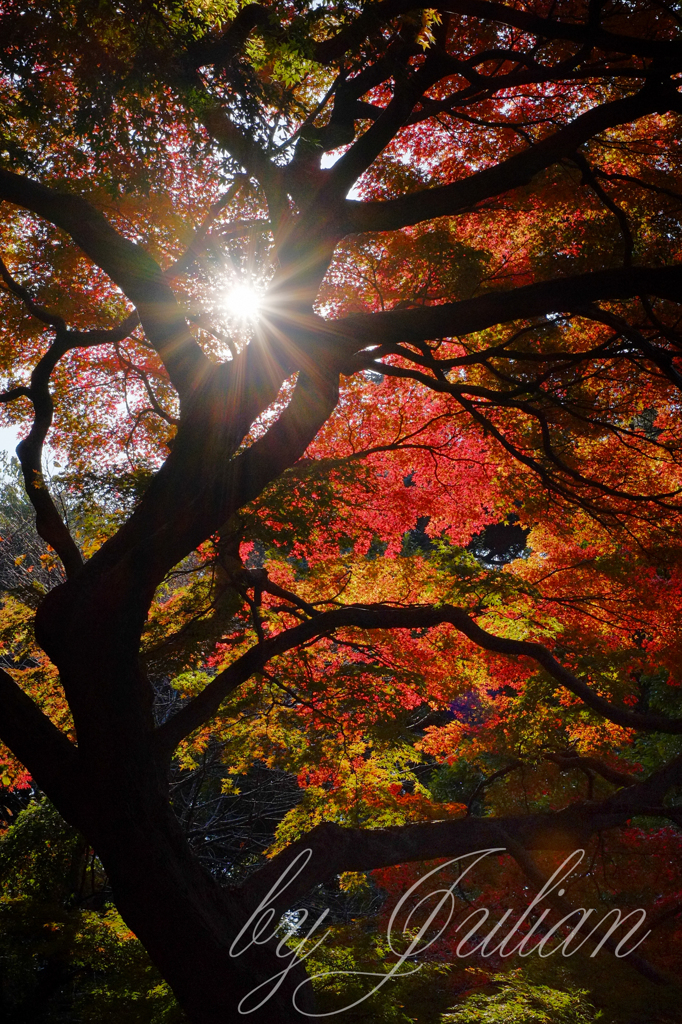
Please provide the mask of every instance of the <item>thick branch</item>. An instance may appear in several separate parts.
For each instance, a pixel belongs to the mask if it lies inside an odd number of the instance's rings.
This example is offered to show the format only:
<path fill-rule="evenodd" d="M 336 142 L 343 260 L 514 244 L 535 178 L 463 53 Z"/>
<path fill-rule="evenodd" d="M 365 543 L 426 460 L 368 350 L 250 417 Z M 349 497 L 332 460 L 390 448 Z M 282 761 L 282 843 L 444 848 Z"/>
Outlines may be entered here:
<path fill-rule="evenodd" d="M 612 768 L 597 758 L 589 756 L 583 756 L 571 752 L 567 753 L 549 753 L 545 755 L 545 759 L 550 761 L 557 765 L 563 773 L 575 769 L 584 770 L 598 774 L 607 781 L 615 785 L 628 787 L 636 784 L 638 780 L 633 776 Z"/>
<path fill-rule="evenodd" d="M 407 121 L 416 103 L 445 73 L 444 63 L 431 54 L 424 65 L 405 82 L 397 82 L 392 99 L 367 130 L 336 163 L 330 172 L 325 192 L 338 201 L 338 197 L 345 195 L 349 188 L 381 153 Z"/>
<path fill-rule="evenodd" d="M 221 104 L 208 91 L 198 73 L 187 71 L 177 86 L 191 91 L 194 113 L 212 138 L 223 147 L 245 168 L 247 172 L 257 178 L 266 195 L 273 221 L 276 225 L 287 210 L 287 204 L 282 169 L 270 161 L 268 157 L 258 144 L 232 120 Z"/>
<path fill-rule="evenodd" d="M 510 290 L 490 292 L 476 298 L 434 306 L 355 315 L 327 323 L 327 328 L 347 337 L 348 349 L 354 341 L 357 351 L 367 345 L 393 344 L 399 342 L 415 342 L 465 335 L 507 322 L 555 313 L 578 312 L 592 302 L 603 300 L 625 300 L 645 293 L 677 303 L 682 293 L 682 264 L 658 268 L 636 267 L 605 270 L 547 281 Z"/>
<path fill-rule="evenodd" d="M 146 334 L 167 368 L 171 380 L 181 397 L 188 397 L 211 368 L 210 362 L 192 336 L 159 266 L 144 250 L 118 233 L 108 222 L 103 215 L 80 196 L 56 191 L 21 175 L 0 169 L 0 198 L 33 212 L 66 231 L 87 256 L 111 277 L 136 307 Z"/>
<path fill-rule="evenodd" d="M 49 385 L 51 373 L 61 357 L 80 340 L 87 339 L 89 331 L 74 335 L 58 326 L 56 339 L 39 361 L 32 373 L 30 387 L 22 390 L 32 403 L 34 411 L 34 419 L 28 435 L 17 446 L 16 450 L 21 466 L 27 495 L 35 511 L 37 532 L 55 551 L 63 563 L 67 576 L 72 576 L 79 571 L 83 563 L 80 551 L 56 507 L 47 487 L 42 468 L 42 455 L 44 442 L 52 423 L 54 407 Z M 111 332 L 94 332 L 95 340 L 90 339 L 89 344 L 100 344 L 104 334 L 109 340 L 126 328 L 120 327 Z M 137 313 L 130 320 L 133 326 L 137 321 Z"/>
<path fill-rule="evenodd" d="M 111 328 L 95 329 L 85 331 L 79 330 L 68 330 L 66 322 L 62 316 L 36 302 L 28 289 L 21 285 L 12 275 L 3 260 L 0 257 L 0 276 L 10 292 L 22 301 L 28 311 L 40 321 L 60 332 L 64 352 L 79 347 L 92 347 L 102 344 L 116 343 L 127 338 L 139 323 L 139 316 L 136 310 L 117 325 Z"/>
<path fill-rule="evenodd" d="M 314 57 L 321 63 L 330 64 L 342 58 L 346 51 L 364 40 L 376 26 L 384 24 L 387 20 L 409 12 L 431 7 L 445 14 L 461 14 L 516 27 L 529 34 L 541 39 L 562 39 L 586 45 L 607 52 L 628 54 L 660 61 L 671 67 L 677 67 L 682 60 L 682 46 L 678 40 L 653 40 L 611 32 L 596 24 L 581 24 L 560 22 L 550 18 L 544 18 L 510 6 L 485 0 L 446 0 L 440 3 L 417 3 L 413 0 L 385 0 L 369 6 L 355 21 L 331 38 L 316 44 Z"/>
<path fill-rule="evenodd" d="M 65 332 L 65 347 L 69 350 L 77 348 L 93 347 L 101 345 L 115 344 L 128 338 L 139 324 L 140 320 L 138 312 L 135 310 L 117 325 L 111 328 L 95 328 L 83 331 L 71 329 Z"/>
<path fill-rule="evenodd" d="M 316 885 L 345 871 L 367 871 L 409 862 L 458 857 L 489 848 L 505 849 L 509 841 L 524 850 L 572 850 L 584 847 L 596 832 L 624 824 L 630 817 L 650 812 L 654 795 L 666 791 L 682 779 L 682 759 L 678 758 L 640 784 L 620 791 L 600 802 L 577 803 L 561 810 L 501 818 L 462 818 L 372 829 L 348 828 L 329 822 L 319 825 L 275 857 L 249 878 L 243 889 L 244 894 L 255 906 L 271 888 L 294 858 L 305 849 L 313 850 L 307 867 L 273 904 L 277 912 L 284 912 Z"/>
<path fill-rule="evenodd" d="M 548 880 L 525 849 L 504 831 L 500 828 L 500 834 L 508 853 L 514 858 L 532 883 L 537 892 L 543 892 L 548 885 Z M 587 933 L 593 944 L 601 943 L 611 952 L 617 955 L 618 942 L 602 927 L 595 928 L 592 922 L 584 921 L 576 930 L 578 935 Z M 660 975 L 650 963 L 638 954 L 633 952 L 628 957 L 629 964 L 650 981 L 659 984 L 665 984 L 667 979 Z M 550 890 L 547 895 L 548 902 L 558 911 L 562 919 L 568 918 L 577 911 L 562 894 L 564 889 L 558 891 Z"/>
<path fill-rule="evenodd" d="M 610 32 L 597 24 L 572 24 L 538 16 L 506 5 L 485 0 L 446 0 L 441 4 L 436 4 L 436 9 L 449 13 L 466 15 L 494 21 L 518 28 L 531 35 L 545 39 L 562 39 L 579 43 L 608 52 L 629 54 L 658 61 L 671 71 L 678 68 L 682 60 L 682 45 L 679 40 L 656 40 Z"/>
<path fill-rule="evenodd" d="M 30 389 L 24 386 L 17 386 L 5 392 L 0 393 L 0 404 L 7 404 L 17 400 L 19 397 L 26 397 L 30 398 Z"/>
<path fill-rule="evenodd" d="M 529 148 L 499 163 L 451 184 L 409 194 L 393 200 L 364 203 L 348 200 L 345 205 L 348 232 L 367 232 L 394 230 L 436 217 L 451 215 L 530 182 L 535 175 L 564 157 L 570 156 L 589 140 L 609 128 L 630 122 L 655 112 L 679 108 L 680 96 L 669 82 L 662 85 L 647 83 L 638 93 L 632 96 L 599 105 L 580 115 L 567 125 Z"/>
<path fill-rule="evenodd" d="M 26 767 L 41 788 L 52 798 L 60 801 L 60 807 L 70 805 L 76 797 L 73 786 L 77 761 L 77 750 L 68 739 L 49 719 L 17 684 L 8 673 L 0 668 L 0 738 Z"/>
<path fill-rule="evenodd" d="M 271 25 L 271 13 L 266 6 L 253 2 L 240 10 L 228 28 L 219 40 L 209 43 L 202 41 L 189 48 L 187 55 L 192 67 L 197 69 L 203 66 L 214 65 L 222 68 L 229 64 L 242 49 L 251 31 L 256 27 L 267 28 Z"/>
<path fill-rule="evenodd" d="M 112 597 L 109 612 L 143 625 L 155 589 L 169 571 L 207 537 L 218 531 L 234 512 L 257 497 L 268 484 L 297 462 L 333 410 L 338 398 L 338 375 L 332 372 L 324 379 L 318 374 L 314 380 L 301 371 L 289 405 L 265 435 L 231 459 L 226 445 L 222 447 L 219 433 L 205 434 L 204 453 L 180 427 L 170 456 L 150 484 L 138 508 L 120 530 L 89 560 L 83 571 L 96 585 L 107 572 L 107 594 Z M 60 616 L 64 591 L 53 591 L 40 607 L 37 620 L 41 646 L 56 660 L 65 628 Z"/>
<path fill-rule="evenodd" d="M 34 301 L 28 289 L 19 284 L 10 273 L 4 261 L 0 258 L 0 276 L 11 293 L 20 298 L 29 312 L 42 322 L 57 329 L 65 329 L 66 325 L 62 317 L 47 309 Z"/>
<path fill-rule="evenodd" d="M 330 65 L 342 59 L 345 53 L 354 46 L 363 41 L 370 33 L 378 28 L 385 28 L 386 21 L 413 10 L 419 10 L 423 7 L 412 0 L 384 0 L 384 2 L 369 5 L 356 19 L 331 38 L 316 43 L 314 48 L 315 60 L 322 64 Z"/>
<path fill-rule="evenodd" d="M 63 563 L 67 576 L 73 576 L 82 567 L 82 556 L 66 525 L 62 519 L 49 493 L 42 470 L 42 454 L 44 441 L 52 423 L 53 411 L 53 402 L 49 387 L 50 376 L 54 367 L 66 350 L 65 331 L 58 330 L 56 339 L 34 369 L 29 390 L 29 396 L 34 408 L 34 420 L 27 437 L 18 444 L 16 450 L 21 466 L 27 494 L 35 510 L 37 532 L 48 544 L 52 546 Z"/>
<path fill-rule="evenodd" d="M 29 291 L 15 280 L 0 258 L 0 275 L 9 290 L 21 300 L 29 312 L 42 322 L 56 330 L 56 338 L 39 361 L 32 373 L 30 387 L 17 387 L 0 396 L 0 401 L 11 401 L 22 396 L 29 397 L 34 409 L 34 420 L 27 437 L 20 442 L 16 449 L 21 465 L 27 493 L 36 513 L 36 529 L 40 536 L 53 547 L 63 564 L 68 577 L 74 574 L 82 567 L 82 556 L 48 491 L 42 470 L 42 454 L 44 442 L 52 423 L 53 403 L 49 385 L 51 374 L 60 358 L 73 348 L 88 347 L 115 342 L 127 336 L 137 326 L 139 319 L 137 312 L 130 314 L 122 323 L 111 329 L 84 331 L 69 331 L 63 318 L 35 302 Z"/>

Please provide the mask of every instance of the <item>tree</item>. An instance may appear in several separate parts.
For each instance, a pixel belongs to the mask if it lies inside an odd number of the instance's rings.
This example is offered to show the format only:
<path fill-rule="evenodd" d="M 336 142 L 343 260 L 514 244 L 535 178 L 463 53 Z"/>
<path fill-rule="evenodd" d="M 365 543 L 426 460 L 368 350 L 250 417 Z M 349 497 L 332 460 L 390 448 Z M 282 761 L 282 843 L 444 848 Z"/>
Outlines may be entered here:
<path fill-rule="evenodd" d="M 194 1023 L 223 1022 L 244 995 L 282 970 L 275 939 L 232 957 L 229 948 L 282 871 L 302 849 L 314 851 L 306 869 L 273 906 L 281 914 L 325 878 L 502 847 L 536 885 L 543 877 L 534 853 L 575 848 L 645 815 L 674 848 L 682 767 L 677 709 L 680 553 L 679 300 L 679 74 L 682 69 L 677 10 L 664 2 L 499 5 L 488 0 L 458 0 L 426 9 L 398 0 L 370 4 L 14 3 L 2 4 L 3 127 L 0 178 L 6 416 L 30 428 L 17 449 L 26 490 L 57 586 L 34 600 L 37 649 L 28 658 L 30 605 L 14 596 L 4 606 L 10 658 L 0 677 L 0 736 L 5 746 L 100 856 L 119 910 Z M 279 830 L 288 845 L 239 884 L 219 886 L 193 855 L 169 799 L 169 764 L 176 751 L 190 762 L 211 737 L 230 740 L 233 768 L 258 758 L 296 769 L 307 796 Z M 301 965 L 253 1019 L 302 1020 L 290 997 L 304 976 Z M 264 286 L 258 322 L 238 317 L 220 299 L 231 281 L 251 303 L 259 280 Z M 47 434 L 64 469 L 56 502 L 42 467 Z M 440 801 L 412 771 L 419 757 L 439 769 Z M 635 953 L 628 960 L 651 980 L 661 972 Z M 505 778 L 499 809 L 482 798 Z M 479 538 L 495 524 L 519 535 Z M 517 781 L 532 761 L 534 783 Z"/>

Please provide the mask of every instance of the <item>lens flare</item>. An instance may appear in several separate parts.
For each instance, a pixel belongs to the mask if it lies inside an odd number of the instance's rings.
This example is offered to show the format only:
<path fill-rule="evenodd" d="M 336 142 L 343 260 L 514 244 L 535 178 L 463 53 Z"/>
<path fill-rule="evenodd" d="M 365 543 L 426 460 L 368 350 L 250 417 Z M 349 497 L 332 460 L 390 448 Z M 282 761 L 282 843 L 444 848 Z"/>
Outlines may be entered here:
<path fill-rule="evenodd" d="M 248 284 L 237 284 L 230 288 L 223 297 L 222 304 L 227 313 L 235 319 L 245 321 L 257 321 L 261 306 L 261 296 L 257 290 Z"/>

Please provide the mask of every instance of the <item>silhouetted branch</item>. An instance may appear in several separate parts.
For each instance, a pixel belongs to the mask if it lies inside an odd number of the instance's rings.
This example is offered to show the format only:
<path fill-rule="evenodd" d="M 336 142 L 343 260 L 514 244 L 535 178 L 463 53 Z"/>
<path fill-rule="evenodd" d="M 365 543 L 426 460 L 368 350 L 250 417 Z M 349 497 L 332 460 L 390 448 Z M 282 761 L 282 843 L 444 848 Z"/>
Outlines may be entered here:
<path fill-rule="evenodd" d="M 173 717 L 157 730 L 156 739 L 159 751 L 168 757 L 180 741 L 215 715 L 224 700 L 254 673 L 259 671 L 273 658 L 310 641 L 331 635 L 338 629 L 353 627 L 366 630 L 427 629 L 444 624 L 451 625 L 482 649 L 509 656 L 530 658 L 547 671 L 549 675 L 601 716 L 625 728 L 679 735 L 682 731 L 682 720 L 653 714 L 635 712 L 612 704 L 562 666 L 545 646 L 540 643 L 501 638 L 483 629 L 464 611 L 450 605 L 401 607 L 379 605 L 349 606 L 318 613 L 305 622 L 264 641 L 252 648 L 221 672 Z"/>
<path fill-rule="evenodd" d="M 66 231 L 87 256 L 111 277 L 136 307 L 147 336 L 167 368 L 171 380 L 181 397 L 188 397 L 210 369 L 211 364 L 192 336 L 159 266 L 141 247 L 125 238 L 111 226 L 104 216 L 82 197 L 71 193 L 63 193 L 32 180 L 26 176 L 0 169 L 0 198 L 37 214 Z"/>
<path fill-rule="evenodd" d="M 490 167 L 449 184 L 415 192 L 390 200 L 366 202 L 347 200 L 344 206 L 347 231 L 354 232 L 394 230 L 436 217 L 451 215 L 471 208 L 482 201 L 527 184 L 538 173 L 564 157 L 570 156 L 586 142 L 606 129 L 638 119 L 654 112 L 677 108 L 682 101 L 674 86 L 670 82 L 659 85 L 647 84 L 635 95 L 596 106 L 532 146 Z"/>
<path fill-rule="evenodd" d="M 77 749 L 69 740 L 47 717 L 6 671 L 0 668 L 0 738 L 25 765 L 30 765 L 30 769 L 38 785 L 49 795 L 64 802 L 66 808 L 77 801 L 78 795 L 75 789 L 77 758 Z"/>
<path fill-rule="evenodd" d="M 470 816 L 453 819 L 370 829 L 344 827 L 332 822 L 320 824 L 278 854 L 250 877 L 243 891 L 250 904 L 257 905 L 296 857 L 307 849 L 313 853 L 303 871 L 273 902 L 276 912 L 283 913 L 317 884 L 346 871 L 368 871 L 408 862 L 461 857 L 473 852 L 512 852 L 527 864 L 527 851 L 571 851 L 585 847 L 591 837 L 602 830 L 618 827 L 631 817 L 650 809 L 652 795 L 666 792 L 682 779 L 682 758 L 678 757 L 645 781 L 597 802 L 578 802 L 560 810 L 506 817 L 477 818 Z"/>

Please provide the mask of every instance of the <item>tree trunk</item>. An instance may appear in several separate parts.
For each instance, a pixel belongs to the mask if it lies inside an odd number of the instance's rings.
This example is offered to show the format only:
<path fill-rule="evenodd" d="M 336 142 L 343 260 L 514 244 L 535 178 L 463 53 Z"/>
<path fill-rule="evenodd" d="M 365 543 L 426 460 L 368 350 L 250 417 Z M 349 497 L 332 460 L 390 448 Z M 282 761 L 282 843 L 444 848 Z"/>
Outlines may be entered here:
<path fill-rule="evenodd" d="M 151 707 L 152 690 L 138 662 L 140 615 L 122 610 L 120 601 L 103 586 L 84 588 L 77 583 L 65 586 L 59 598 L 55 591 L 41 609 L 41 642 L 58 668 L 73 713 L 78 736 L 77 793 L 71 792 L 68 805 L 42 781 L 57 808 L 81 831 L 101 859 L 112 886 L 116 906 L 174 992 L 192 1024 L 225 1024 L 231 1020 L 296 1022 L 306 1019 L 293 1008 L 292 992 L 306 974 L 287 949 L 276 953 L 281 934 L 272 940 L 279 918 L 264 921 L 257 943 L 249 941 L 264 913 L 258 912 L 235 953 L 231 948 L 255 908 L 248 901 L 248 888 L 232 893 L 218 885 L 195 859 L 169 802 L 167 760 L 156 748 Z M 281 985 L 260 1010 L 242 1014 L 238 1009 L 240 999 L 289 967 Z M 310 988 L 306 985 L 298 1001 L 310 1004 Z"/>
<path fill-rule="evenodd" d="M 231 1021 L 247 1021 L 259 1024 L 276 1020 L 285 1023 L 305 1020 L 292 1006 L 293 989 L 306 977 L 302 965 L 294 963 L 280 988 L 255 1012 L 241 1013 L 238 1008 L 241 1000 L 260 985 L 276 977 L 294 962 L 293 955 L 276 956 L 277 941 L 249 945 L 263 913 L 257 913 L 249 926 L 250 908 L 244 899 L 218 886 L 204 871 L 190 852 L 170 809 L 159 800 L 158 819 L 141 821 L 123 795 L 122 806 L 113 808 L 102 802 L 94 845 L 109 876 L 119 913 L 144 945 L 157 968 L 170 985 L 192 1024 L 226 1024 Z M 309 985 L 299 995 L 299 1003 L 311 1009 Z M 254 1007 L 275 985 L 275 981 L 249 1002 Z M 247 925 L 243 940 L 231 954 L 231 947 L 243 926 Z M 271 936 L 278 922 L 276 918 L 263 929 L 263 937 Z"/>

